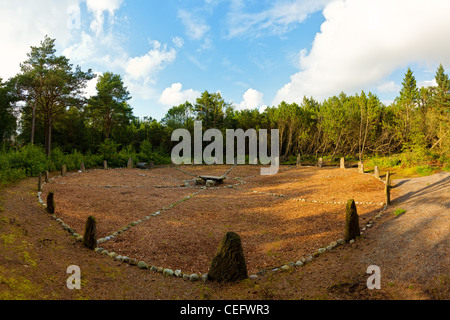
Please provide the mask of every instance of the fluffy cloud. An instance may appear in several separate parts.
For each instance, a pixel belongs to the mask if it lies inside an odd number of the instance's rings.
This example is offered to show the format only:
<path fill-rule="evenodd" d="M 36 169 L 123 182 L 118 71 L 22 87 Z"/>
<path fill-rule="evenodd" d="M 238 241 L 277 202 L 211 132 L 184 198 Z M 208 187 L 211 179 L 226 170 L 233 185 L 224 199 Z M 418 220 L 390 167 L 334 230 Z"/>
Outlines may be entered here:
<path fill-rule="evenodd" d="M 262 107 L 263 103 L 263 93 L 260 92 L 254 89 L 249 89 L 244 93 L 243 97 L 243 101 L 239 104 L 238 103 L 237 108 L 238 110 L 249 109 L 253 109 Z"/>
<path fill-rule="evenodd" d="M 88 11 L 92 13 L 94 17 L 90 24 L 90 28 L 97 36 L 103 32 L 104 21 L 105 17 L 105 12 L 108 12 L 111 21 L 113 21 L 115 11 L 121 7 L 123 0 L 86 0 L 86 4 Z"/>
<path fill-rule="evenodd" d="M 186 102 L 187 101 L 191 103 L 195 103 L 197 98 L 200 97 L 201 93 L 192 89 L 182 90 L 182 83 L 175 83 L 170 87 L 165 89 L 162 93 L 158 101 L 163 105 L 170 107 L 177 106 Z"/>
<path fill-rule="evenodd" d="M 18 0 L 16 1 L 0 1 L 0 36 L 0 41 L 2 49 L 0 51 L 0 77 L 5 79 L 13 76 L 20 71 L 19 64 L 27 59 L 26 55 L 30 50 L 30 46 L 39 46 L 40 42 L 44 39 L 45 35 L 58 40 L 58 44 L 63 46 L 70 42 L 72 38 L 72 29 L 69 22 L 72 18 L 73 8 L 79 8 L 79 0 L 62 0 L 58 1 L 48 0 L 34 1 L 36 0 Z"/>
<path fill-rule="evenodd" d="M 338 93 L 343 90 L 352 93 L 374 85 L 379 87 L 385 78 L 398 68 L 407 66 L 412 63 L 433 64 L 441 62 L 445 64 L 450 63 L 450 43 L 444 40 L 450 38 L 450 20 L 446 17 L 450 11 L 450 2 L 443 0 L 425 2 L 420 0 L 400 0 L 396 1 L 380 0 L 376 1 L 366 0 L 336 0 L 325 7 L 323 14 L 326 20 L 321 27 L 321 31 L 316 36 L 311 50 L 308 55 L 303 51 L 300 61 L 301 71 L 291 76 L 291 81 L 279 90 L 273 102 L 275 106 L 283 100 L 288 102 L 299 101 L 306 95 L 321 99 Z"/>
<path fill-rule="evenodd" d="M 153 41 L 153 48 L 148 52 L 145 55 L 131 58 L 127 61 L 125 69 L 129 77 L 133 79 L 148 78 L 152 79 L 154 75 L 158 73 L 165 65 L 174 61 L 176 57 L 176 52 L 173 48 L 168 50 L 167 45 L 162 45 L 157 41 Z"/>

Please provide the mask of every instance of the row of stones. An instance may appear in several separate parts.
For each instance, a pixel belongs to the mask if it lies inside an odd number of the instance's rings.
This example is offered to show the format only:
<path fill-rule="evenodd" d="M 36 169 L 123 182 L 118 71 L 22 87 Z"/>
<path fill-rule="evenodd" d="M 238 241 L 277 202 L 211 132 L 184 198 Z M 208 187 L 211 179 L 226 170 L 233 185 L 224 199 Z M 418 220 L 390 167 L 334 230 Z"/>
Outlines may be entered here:
<path fill-rule="evenodd" d="M 334 201 L 327 201 L 311 200 L 300 198 L 296 198 L 292 197 L 282 194 L 271 193 L 263 192 L 255 190 L 249 190 L 241 188 L 235 187 L 236 189 L 241 190 L 248 191 L 259 194 L 267 195 L 275 197 L 279 197 L 289 199 L 300 202 L 318 203 L 323 204 L 346 204 L 346 202 Z M 355 202 L 355 204 L 362 205 L 384 205 L 384 203 L 368 202 Z"/>

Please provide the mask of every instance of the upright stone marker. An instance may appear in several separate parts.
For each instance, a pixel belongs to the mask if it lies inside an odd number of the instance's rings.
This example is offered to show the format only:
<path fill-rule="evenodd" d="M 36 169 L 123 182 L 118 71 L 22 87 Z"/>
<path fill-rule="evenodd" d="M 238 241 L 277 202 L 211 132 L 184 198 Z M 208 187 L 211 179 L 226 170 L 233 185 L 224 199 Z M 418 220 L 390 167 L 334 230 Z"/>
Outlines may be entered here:
<path fill-rule="evenodd" d="M 353 239 L 354 239 L 358 236 L 360 236 L 359 217 L 357 213 L 356 202 L 352 199 L 347 202 L 346 211 L 345 226 L 344 239 L 347 243 L 348 242 Z"/>
<path fill-rule="evenodd" d="M 86 170 L 84 162 L 81 162 L 80 167 L 80 171 L 84 173 L 86 172 Z"/>
<path fill-rule="evenodd" d="M 105 159 L 103 163 L 103 168 L 104 170 L 108 169 L 107 161 Z"/>
<path fill-rule="evenodd" d="M 362 162 L 360 160 L 358 163 L 358 172 L 360 173 L 364 173 L 364 166 Z"/>
<path fill-rule="evenodd" d="M 341 169 L 345 169 L 345 158 L 341 158 L 340 163 L 340 167 Z"/>
<path fill-rule="evenodd" d="M 97 237 L 96 220 L 93 216 L 89 216 L 86 223 L 85 229 L 85 233 L 83 239 L 83 245 L 88 248 L 92 250 L 96 249 L 97 243 Z"/>
<path fill-rule="evenodd" d="M 386 203 L 388 205 L 392 204 L 391 203 L 390 194 L 390 187 L 391 189 L 390 182 L 391 184 L 390 177 L 390 172 L 388 171 L 386 175 L 385 187 Z"/>
<path fill-rule="evenodd" d="M 127 169 L 133 169 L 134 165 L 134 163 L 132 157 L 130 157 L 127 164 Z"/>
<path fill-rule="evenodd" d="M 63 165 L 61 169 L 61 176 L 64 177 L 66 175 L 67 169 L 66 165 Z"/>
<path fill-rule="evenodd" d="M 379 170 L 378 166 L 375 166 L 374 169 L 374 176 L 378 179 L 380 179 Z"/>
<path fill-rule="evenodd" d="M 319 158 L 318 163 L 318 167 L 321 168 L 323 167 L 323 158 Z"/>
<path fill-rule="evenodd" d="M 38 180 L 38 192 L 41 192 L 42 190 L 42 175 L 43 174 L 39 173 Z"/>
<path fill-rule="evenodd" d="M 221 282 L 233 282 L 243 280 L 248 278 L 247 268 L 243 250 L 240 237 L 236 233 L 228 232 L 224 237 L 220 243 L 215 256 L 212 261 L 208 274 L 211 280 Z"/>
<path fill-rule="evenodd" d="M 298 167 L 302 166 L 301 165 L 301 156 L 302 155 L 298 154 L 296 165 Z"/>
<path fill-rule="evenodd" d="M 51 214 L 54 214 L 55 212 L 55 207 L 54 192 L 49 192 L 47 198 L 47 212 Z"/>

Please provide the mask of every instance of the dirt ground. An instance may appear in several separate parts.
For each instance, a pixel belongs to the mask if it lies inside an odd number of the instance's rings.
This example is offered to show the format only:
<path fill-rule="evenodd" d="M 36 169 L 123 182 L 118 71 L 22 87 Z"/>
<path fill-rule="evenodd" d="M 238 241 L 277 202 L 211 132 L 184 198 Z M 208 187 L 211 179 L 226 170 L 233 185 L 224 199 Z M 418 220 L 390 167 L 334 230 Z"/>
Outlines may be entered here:
<path fill-rule="evenodd" d="M 2 190 L 0 196 L 0 299 L 59 300 L 235 300 L 335 300 L 374 299 L 388 300 L 411 299 L 449 299 L 449 270 L 448 249 L 450 173 L 441 173 L 433 176 L 414 179 L 394 180 L 393 203 L 355 243 L 343 245 L 323 254 L 304 266 L 281 272 L 267 272 L 255 279 L 233 284 L 191 282 L 130 266 L 84 248 L 37 203 L 37 179 L 28 179 Z M 99 235 L 103 237 L 194 192 L 199 194 L 128 230 L 104 245 L 144 258 L 157 265 L 191 267 L 193 271 L 206 272 L 207 266 L 203 261 L 208 260 L 224 233 L 231 229 L 240 231 L 252 271 L 296 259 L 340 237 L 343 217 L 342 205 L 322 202 L 346 202 L 350 197 L 365 204 L 357 205 L 362 229 L 383 207 L 382 183 L 369 175 L 360 175 L 351 170 L 304 168 L 285 171 L 262 182 L 256 169 L 250 172 L 238 167 L 230 173 L 230 184 L 237 184 L 242 176 L 247 183 L 232 188 L 207 190 L 188 188 L 155 188 L 156 183 L 160 186 L 182 185 L 193 177 L 172 169 L 170 176 L 162 169 L 136 172 L 131 180 L 124 179 L 132 173 L 110 170 L 112 180 L 102 180 L 104 172 L 98 171 L 59 178 L 44 187 L 43 199 L 51 186 L 57 194 L 57 213 L 68 224 L 81 233 L 87 216 L 93 213 L 99 216 Z M 68 290 L 66 286 L 69 265 L 79 265 L 82 271 L 82 290 Z M 381 290 L 368 290 L 366 268 L 375 264 L 381 268 Z M 200 230 L 199 243 L 183 242 L 196 237 L 188 232 L 193 228 Z M 191 172 L 212 174 L 201 167 L 193 167 Z M 392 213 L 399 207 L 407 212 L 397 216 Z M 220 218 L 214 227 L 211 218 Z M 247 220 L 251 221 L 254 230 L 249 229 Z M 281 197 L 267 193 L 286 195 Z"/>
<path fill-rule="evenodd" d="M 383 207 L 385 184 L 369 175 L 360 175 L 352 171 L 337 169 L 321 169 L 310 167 L 286 168 L 275 176 L 259 176 L 259 169 L 252 166 L 243 166 L 232 169 L 224 183 L 216 188 L 201 189 L 190 180 L 194 177 L 172 168 L 166 168 L 148 171 L 134 170 L 103 170 L 76 174 L 53 180 L 43 188 L 43 200 L 49 190 L 54 191 L 57 199 L 56 216 L 64 221 L 81 235 L 88 216 L 95 216 L 98 222 L 99 237 L 106 237 L 130 223 L 148 216 L 165 208 L 161 215 L 152 218 L 100 246 L 109 251 L 147 262 L 150 265 L 178 270 L 190 274 L 203 274 L 207 272 L 219 242 L 226 232 L 232 231 L 241 235 L 249 273 L 254 274 L 260 271 L 294 262 L 341 238 L 345 220 L 345 207 L 347 200 L 352 199 L 359 203 L 359 215 L 363 221 L 372 219 Z M 199 167 L 184 167 L 185 172 L 197 175 L 206 174 L 220 176 L 232 167 L 228 166 Z M 173 203 L 199 191 L 200 193 L 174 207 L 168 207 Z M 174 188 L 154 188 L 162 185 Z"/>

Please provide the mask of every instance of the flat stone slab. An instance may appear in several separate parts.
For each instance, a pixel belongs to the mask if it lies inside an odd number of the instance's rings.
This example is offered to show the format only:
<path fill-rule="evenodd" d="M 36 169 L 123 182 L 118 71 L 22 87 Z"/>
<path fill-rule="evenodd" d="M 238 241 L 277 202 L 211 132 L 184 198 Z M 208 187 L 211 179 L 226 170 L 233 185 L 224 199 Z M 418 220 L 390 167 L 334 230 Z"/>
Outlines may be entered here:
<path fill-rule="evenodd" d="M 223 181 L 227 178 L 222 176 L 221 177 L 213 176 L 200 176 L 198 177 L 206 181 L 209 180 L 215 181 L 215 182 L 219 183 L 223 183 Z"/>

